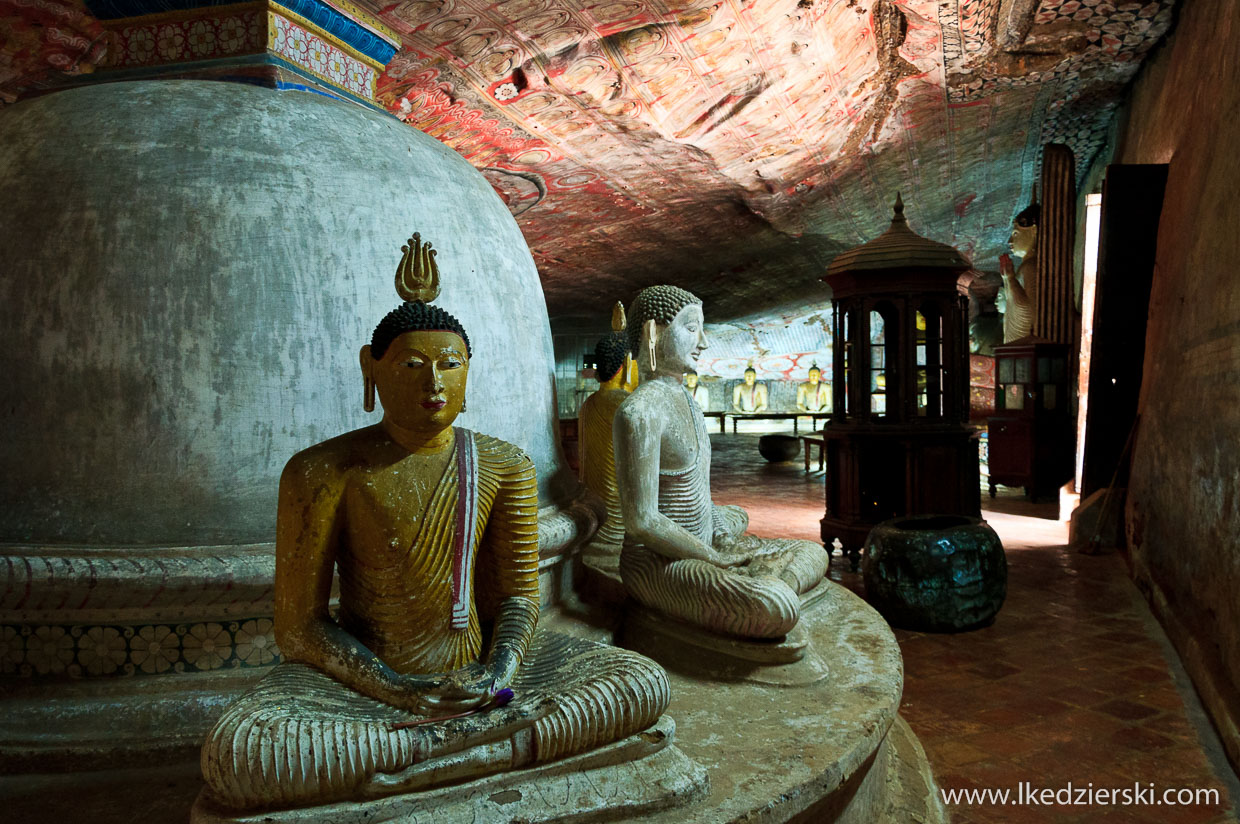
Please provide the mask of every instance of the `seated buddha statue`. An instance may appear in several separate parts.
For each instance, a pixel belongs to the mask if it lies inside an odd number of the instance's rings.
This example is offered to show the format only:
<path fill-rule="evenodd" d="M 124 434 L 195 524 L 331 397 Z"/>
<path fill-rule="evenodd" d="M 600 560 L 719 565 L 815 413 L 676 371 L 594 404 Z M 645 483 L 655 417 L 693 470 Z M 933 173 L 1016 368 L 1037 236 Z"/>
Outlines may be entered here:
<path fill-rule="evenodd" d="M 698 372 L 690 370 L 684 375 L 684 383 L 687 389 L 702 412 L 709 412 L 709 392 L 707 388 L 700 383 Z"/>
<path fill-rule="evenodd" d="M 745 370 L 742 383 L 737 385 L 733 390 L 732 405 L 734 411 L 745 414 L 760 413 L 765 412 L 768 407 L 768 392 L 765 384 L 756 382 L 757 373 L 751 363 Z"/>
<path fill-rule="evenodd" d="M 809 369 L 807 381 L 798 386 L 796 404 L 798 411 L 805 412 L 820 412 L 829 411 L 831 404 L 831 395 L 829 387 L 821 381 L 821 369 L 814 363 Z"/>
<path fill-rule="evenodd" d="M 585 556 L 603 564 L 613 574 L 624 536 L 624 531 L 618 492 L 616 487 L 612 428 L 615 411 L 630 392 L 624 388 L 626 366 L 629 361 L 627 339 L 623 331 L 614 331 L 595 345 L 596 373 L 601 386 L 583 402 L 578 414 L 579 436 L 579 469 L 581 482 L 602 499 L 606 509 L 606 518 L 584 551 Z"/>
<path fill-rule="evenodd" d="M 742 507 L 713 505 L 710 492 L 711 446 L 700 409 L 680 381 L 706 346 L 701 301 L 689 292 L 671 285 L 643 289 L 629 311 L 628 338 L 643 380 L 619 407 L 614 422 L 615 461 L 626 535 L 619 566 L 623 587 L 634 600 L 650 609 L 722 635 L 748 639 L 782 639 L 799 619 L 800 596 L 821 583 L 830 558 L 820 545 L 804 540 L 764 539 L 745 534 L 749 519 Z"/>
<path fill-rule="evenodd" d="M 200 802 L 215 810 L 262 810 L 405 793 L 560 759 L 633 735 L 654 725 L 669 701 L 669 683 L 660 666 L 633 652 L 539 630 L 537 487 L 533 463 L 519 448 L 502 440 L 452 426 L 464 406 L 471 355 L 469 337 L 456 318 L 428 302 L 438 295 L 438 271 L 431 253 L 415 234 L 398 271 L 398 291 L 405 302 L 384 317 L 359 355 L 368 411 L 378 396 L 384 413 L 381 422 L 319 443 L 290 458 L 279 486 L 275 584 L 275 634 L 285 660 L 223 713 L 203 744 L 201 763 L 207 787 Z M 330 608 L 334 571 L 339 575 L 339 613 Z"/>
<path fill-rule="evenodd" d="M 1038 267 L 1036 251 L 1040 207 L 1036 200 L 1015 217 L 1009 243 L 1012 252 L 1022 257 L 1019 269 L 1014 268 L 1010 255 L 1000 255 L 1000 270 L 1004 281 L 1003 294 L 1003 343 L 1009 343 L 1030 335 L 1036 310 Z"/>

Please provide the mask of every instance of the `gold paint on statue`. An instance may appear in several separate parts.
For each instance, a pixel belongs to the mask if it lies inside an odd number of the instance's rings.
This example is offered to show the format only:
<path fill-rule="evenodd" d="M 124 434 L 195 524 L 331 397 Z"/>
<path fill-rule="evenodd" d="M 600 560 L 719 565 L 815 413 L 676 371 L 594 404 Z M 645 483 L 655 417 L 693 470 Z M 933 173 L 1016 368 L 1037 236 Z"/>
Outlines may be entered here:
<path fill-rule="evenodd" d="M 360 359 L 366 386 L 373 386 L 384 409 L 383 421 L 310 447 L 291 458 L 281 478 L 277 530 L 274 631 L 286 661 L 223 713 L 203 747 L 204 804 L 231 809 L 260 809 L 409 792 L 524 767 L 591 750 L 648 728 L 657 721 L 669 699 L 666 676 L 656 664 L 634 653 L 535 629 L 539 616 L 537 488 L 533 463 L 519 448 L 498 439 L 452 427 L 464 403 L 471 351 L 460 323 L 439 308 L 408 302 L 383 319 L 372 346 L 361 347 Z M 413 295 L 439 290 L 433 254 L 415 234 L 402 265 Z M 339 572 L 339 614 L 328 611 L 334 572 Z M 496 694 L 510 686 L 517 695 L 506 707 Z M 448 721 L 445 717 L 480 709 L 486 710 Z"/>
<path fill-rule="evenodd" d="M 404 254 L 398 266 L 395 280 L 397 293 L 403 300 L 411 302 L 417 301 L 429 303 L 435 300 L 440 294 L 439 272 L 435 258 L 437 253 L 433 250 L 429 242 L 422 244 L 419 233 L 414 233 L 406 245 L 400 248 Z"/>
<path fill-rule="evenodd" d="M 624 335 L 625 321 L 623 306 L 618 302 L 613 310 L 612 323 L 613 335 L 600 343 L 596 353 L 599 371 L 600 388 L 583 402 L 578 415 L 580 452 L 580 477 L 583 484 L 603 500 L 606 511 L 606 519 L 586 549 L 585 555 L 609 572 L 615 572 L 624 535 L 624 529 L 616 480 L 612 428 L 616 410 L 630 393 L 626 385 L 626 371 L 632 362 Z M 602 349 L 610 344 L 624 350 L 623 358 L 604 359 Z"/>

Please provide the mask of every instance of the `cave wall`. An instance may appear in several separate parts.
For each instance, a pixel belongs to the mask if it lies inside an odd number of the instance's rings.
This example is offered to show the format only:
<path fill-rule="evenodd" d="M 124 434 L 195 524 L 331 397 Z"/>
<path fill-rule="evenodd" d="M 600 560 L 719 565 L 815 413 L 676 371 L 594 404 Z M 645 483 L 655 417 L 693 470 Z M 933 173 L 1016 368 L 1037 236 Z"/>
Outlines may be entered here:
<path fill-rule="evenodd" d="M 1240 540 L 1240 279 L 1236 268 L 1240 258 L 1240 152 L 1240 48 L 1240 19 L 1231 0 L 1196 0 L 1184 5 L 1174 35 L 1147 64 L 1132 89 L 1125 120 L 1119 127 L 1113 163 L 1167 163 L 1169 175 L 1160 222 L 1139 409 L 1141 419 L 1134 447 L 1125 525 L 1133 573 L 1171 637 L 1223 739 L 1233 766 L 1240 767 Z"/>

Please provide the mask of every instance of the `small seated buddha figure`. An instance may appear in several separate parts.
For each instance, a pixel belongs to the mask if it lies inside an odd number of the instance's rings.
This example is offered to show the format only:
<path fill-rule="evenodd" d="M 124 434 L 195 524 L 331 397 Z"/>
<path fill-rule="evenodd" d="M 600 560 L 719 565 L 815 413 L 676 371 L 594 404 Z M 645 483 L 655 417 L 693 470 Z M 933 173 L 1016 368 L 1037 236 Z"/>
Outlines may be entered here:
<path fill-rule="evenodd" d="M 746 639 L 783 638 L 798 622 L 801 596 L 822 582 L 830 558 L 820 545 L 804 540 L 764 539 L 745 534 L 749 519 L 742 507 L 713 505 L 710 490 L 711 446 L 702 415 L 680 380 L 706 346 L 701 301 L 689 292 L 671 285 L 643 289 L 629 311 L 628 338 L 643 380 L 618 409 L 614 425 L 616 471 L 625 526 L 625 541 L 619 569 L 624 588 L 634 600 L 647 608 L 719 634 Z"/>
<path fill-rule="evenodd" d="M 709 411 L 709 392 L 707 388 L 701 384 L 698 373 L 691 369 L 684 375 L 684 384 L 702 413 Z"/>
<path fill-rule="evenodd" d="M 397 275 L 398 291 L 406 301 L 383 318 L 360 353 L 367 410 L 373 409 L 376 393 L 384 411 L 381 422 L 311 446 L 290 459 L 280 480 L 275 571 L 275 634 L 285 660 L 225 711 L 205 740 L 200 761 L 207 786 L 194 815 L 221 821 L 220 811 L 271 810 L 413 792 L 576 755 L 645 730 L 657 721 L 670 699 L 666 674 L 648 658 L 612 647 L 539 630 L 537 487 L 533 463 L 517 446 L 452 425 L 464 406 L 472 347 L 458 319 L 428 302 L 438 295 L 438 271 L 431 252 L 414 234 Z M 339 575 L 339 614 L 329 609 L 334 571 Z"/>
<path fill-rule="evenodd" d="M 597 560 L 614 574 L 624 536 L 624 531 L 618 492 L 616 486 L 612 428 L 615 411 L 630 392 L 623 387 L 627 363 L 629 359 L 627 337 L 623 331 L 614 331 L 595 345 L 596 372 L 601 387 L 583 402 L 578 414 L 579 434 L 579 469 L 581 482 L 602 499 L 606 509 L 606 518 L 584 551 L 585 556 Z"/>
<path fill-rule="evenodd" d="M 765 384 L 756 382 L 757 373 L 751 363 L 745 370 L 742 383 L 738 384 L 733 390 L 732 405 L 734 411 L 745 414 L 760 413 L 765 412 L 768 407 L 768 391 Z"/>
<path fill-rule="evenodd" d="M 821 371 L 815 362 L 809 369 L 807 381 L 798 385 L 796 404 L 798 411 L 814 413 L 829 411 L 831 404 L 831 396 L 829 387 L 821 381 Z"/>
<path fill-rule="evenodd" d="M 1000 271 L 1004 281 L 1003 294 L 1003 342 L 1007 344 L 1030 335 L 1037 304 L 1037 294 L 1038 264 L 1036 252 L 1040 207 L 1036 200 L 1014 217 L 1009 243 L 1012 252 L 1022 257 L 1019 268 L 1015 269 L 1009 254 L 1000 255 Z"/>

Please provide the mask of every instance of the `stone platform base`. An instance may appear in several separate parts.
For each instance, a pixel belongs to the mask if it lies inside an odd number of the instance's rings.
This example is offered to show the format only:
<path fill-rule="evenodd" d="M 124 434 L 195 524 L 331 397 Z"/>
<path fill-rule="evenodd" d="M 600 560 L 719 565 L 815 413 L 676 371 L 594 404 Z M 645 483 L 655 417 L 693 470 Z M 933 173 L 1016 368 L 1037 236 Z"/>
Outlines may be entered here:
<path fill-rule="evenodd" d="M 833 585 L 825 581 L 801 597 L 801 620 L 785 638 L 766 640 L 737 638 L 708 631 L 633 603 L 627 606 L 621 643 L 662 663 L 688 659 L 693 661 L 701 675 L 720 680 L 743 680 L 761 684 L 785 686 L 805 686 L 821 680 L 828 675 L 828 665 L 812 646 L 805 619 L 823 603 Z"/>
<path fill-rule="evenodd" d="M 489 824 L 556 822 L 587 822 L 625 820 L 693 802 L 709 793 L 709 776 L 673 744 L 675 723 L 665 715 L 652 728 L 599 750 L 506 774 L 494 775 L 443 788 L 364 801 L 341 802 L 313 807 L 239 814 L 214 807 L 204 791 L 195 804 L 190 817 L 192 824 L 348 824 L 458 822 Z"/>
<path fill-rule="evenodd" d="M 677 720 L 677 747 L 711 774 L 709 795 L 687 807 L 648 814 L 635 820 L 660 824 L 751 822 L 804 822 L 808 824 L 942 824 L 947 821 L 926 756 L 914 734 L 897 714 L 904 683 L 900 650 L 885 620 L 861 599 L 838 585 L 826 583 L 798 622 L 810 647 L 829 666 L 826 676 L 810 683 L 772 686 L 703 671 L 702 657 L 682 649 L 680 655 L 659 659 L 670 675 L 672 702 L 667 712 Z M 624 638 L 619 614 L 612 625 L 589 625 L 568 614 L 552 612 L 544 617 L 546 627 L 597 639 Z"/>

